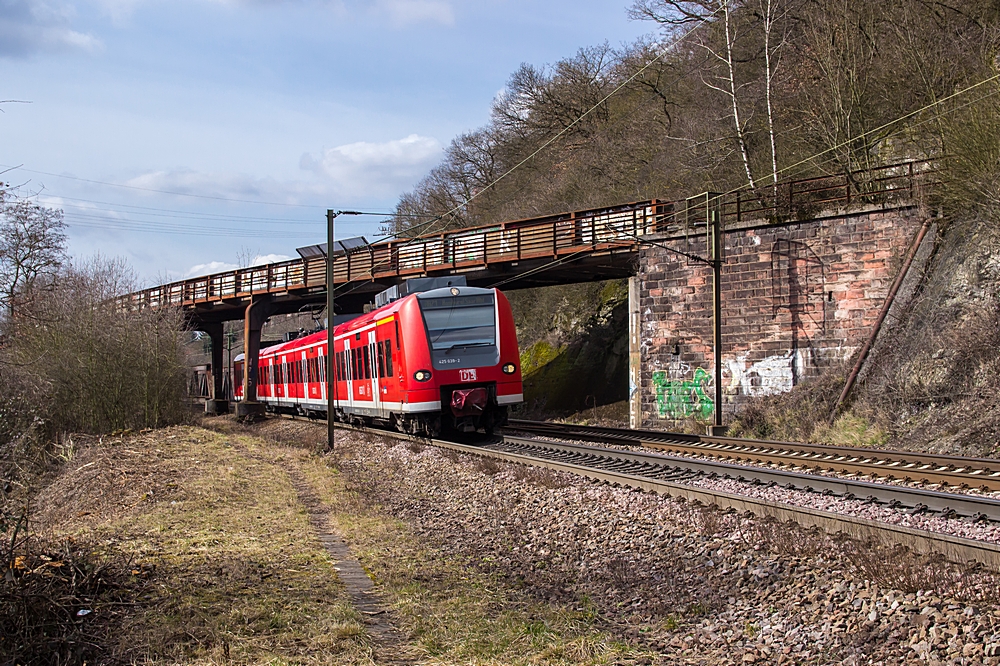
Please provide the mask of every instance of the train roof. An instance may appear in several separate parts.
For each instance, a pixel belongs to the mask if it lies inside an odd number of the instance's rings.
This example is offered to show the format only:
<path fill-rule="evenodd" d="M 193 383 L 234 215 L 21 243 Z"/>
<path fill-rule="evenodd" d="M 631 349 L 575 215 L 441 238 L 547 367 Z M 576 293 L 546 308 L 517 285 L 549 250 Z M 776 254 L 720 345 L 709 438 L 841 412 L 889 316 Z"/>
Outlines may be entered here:
<path fill-rule="evenodd" d="M 412 295 L 393 302 L 383 307 L 361 315 L 349 321 L 335 327 L 335 335 L 340 335 L 364 326 L 375 320 L 397 311 L 405 300 L 416 295 Z M 328 330 L 323 330 L 290 341 L 269 347 L 260 351 L 260 356 L 263 357 L 298 349 L 318 343 L 327 342 L 328 338 Z"/>
<path fill-rule="evenodd" d="M 336 326 L 334 330 L 335 336 L 343 335 L 364 327 L 379 319 L 396 312 L 409 300 L 429 295 L 433 296 L 437 292 L 449 292 L 450 288 L 442 288 L 423 292 L 416 292 L 394 301 L 382 307 L 363 314 L 349 321 Z M 323 330 L 294 340 L 269 347 L 260 351 L 260 356 L 265 357 L 328 341 L 328 330 Z M 475 292 L 492 291 L 473 287 L 459 287 L 463 290 Z"/>

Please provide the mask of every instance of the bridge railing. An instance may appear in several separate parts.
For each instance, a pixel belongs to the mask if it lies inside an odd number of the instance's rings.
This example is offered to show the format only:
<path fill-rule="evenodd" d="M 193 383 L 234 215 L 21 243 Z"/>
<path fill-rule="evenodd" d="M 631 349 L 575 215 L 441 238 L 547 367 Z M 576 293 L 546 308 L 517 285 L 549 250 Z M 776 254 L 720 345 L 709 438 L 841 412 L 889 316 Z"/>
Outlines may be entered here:
<path fill-rule="evenodd" d="M 685 200 L 667 203 L 660 219 L 663 226 L 657 231 L 663 231 L 680 226 L 704 226 L 710 208 L 718 209 L 724 227 L 740 226 L 750 222 L 778 223 L 807 218 L 834 206 L 849 206 L 867 203 L 883 203 L 916 198 L 920 192 L 938 183 L 939 158 L 897 163 L 848 173 L 779 182 L 776 186 L 764 186 L 754 190 L 744 189 L 709 197 L 704 195 Z"/>
<path fill-rule="evenodd" d="M 492 263 L 560 256 L 588 250 L 592 251 L 631 247 L 639 236 L 650 233 L 658 226 L 661 203 L 654 200 L 473 228 L 467 228 L 435 235 L 377 243 L 334 260 L 334 284 L 418 275 L 431 271 L 488 265 Z M 321 257 L 296 260 L 197 277 L 143 290 L 123 297 L 123 301 L 134 306 L 158 307 L 245 298 L 253 294 L 290 291 L 326 285 L 326 261 Z"/>
<path fill-rule="evenodd" d="M 636 247 L 642 235 L 705 226 L 711 208 L 718 213 L 725 228 L 753 222 L 776 223 L 803 218 L 834 205 L 883 202 L 915 197 L 921 189 L 936 182 L 936 160 L 919 160 L 848 173 L 784 182 L 750 192 L 745 190 L 678 201 L 652 200 L 514 221 L 374 244 L 334 260 L 334 284 L 413 276 L 431 271 L 487 266 L 492 263 L 565 256 L 583 252 L 611 251 Z M 122 297 L 123 304 L 139 307 L 180 306 L 231 299 L 242 299 L 251 295 L 326 287 L 326 263 L 323 257 L 295 260 L 192 278 L 144 290 Z"/>

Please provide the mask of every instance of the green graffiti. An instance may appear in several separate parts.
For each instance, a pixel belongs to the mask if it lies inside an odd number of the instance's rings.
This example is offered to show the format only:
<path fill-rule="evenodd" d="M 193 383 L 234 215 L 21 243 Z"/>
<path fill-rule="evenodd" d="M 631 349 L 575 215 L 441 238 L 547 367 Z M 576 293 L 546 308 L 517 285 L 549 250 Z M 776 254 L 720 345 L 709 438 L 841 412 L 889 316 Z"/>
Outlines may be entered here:
<path fill-rule="evenodd" d="M 714 402 L 706 392 L 706 388 L 711 378 L 708 372 L 700 367 L 695 370 L 693 380 L 668 380 L 666 371 L 653 371 L 652 380 L 655 388 L 658 413 L 661 418 L 682 419 L 692 417 L 707 420 L 713 415 L 715 407 Z"/>

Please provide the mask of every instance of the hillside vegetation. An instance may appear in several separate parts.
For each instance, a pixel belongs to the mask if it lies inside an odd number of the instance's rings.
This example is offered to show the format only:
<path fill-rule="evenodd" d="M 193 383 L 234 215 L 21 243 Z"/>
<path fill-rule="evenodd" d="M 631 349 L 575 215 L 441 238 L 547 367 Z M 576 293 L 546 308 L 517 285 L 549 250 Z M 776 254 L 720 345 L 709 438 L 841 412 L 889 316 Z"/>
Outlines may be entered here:
<path fill-rule="evenodd" d="M 997 55 L 1000 42 L 1000 4 L 970 0 L 947 3 L 907 0 L 844 2 L 840 0 L 637 0 L 628 11 L 635 20 L 647 21 L 653 35 L 632 44 L 591 46 L 551 65 L 524 64 L 512 74 L 484 126 L 454 139 L 440 165 L 399 201 L 391 226 L 402 234 L 416 234 L 652 198 L 678 199 L 708 190 L 724 192 L 741 187 L 765 196 L 776 181 L 847 172 L 863 192 L 866 168 L 906 160 L 938 156 L 943 184 L 923 205 L 942 213 L 937 248 L 910 311 L 880 346 L 845 418 L 833 429 L 825 421 L 844 379 L 831 375 L 787 398 L 763 399 L 736 426 L 746 435 L 881 444 L 895 440 L 921 446 L 943 434 L 916 415 L 949 416 L 965 412 L 950 405 L 980 399 L 992 384 L 996 309 L 993 273 L 1000 188 L 1000 117 Z M 625 398 L 627 379 L 617 354 L 628 334 L 624 306 L 600 295 L 623 292 L 621 286 L 580 285 L 512 294 L 526 374 L 527 409 L 560 412 Z"/>

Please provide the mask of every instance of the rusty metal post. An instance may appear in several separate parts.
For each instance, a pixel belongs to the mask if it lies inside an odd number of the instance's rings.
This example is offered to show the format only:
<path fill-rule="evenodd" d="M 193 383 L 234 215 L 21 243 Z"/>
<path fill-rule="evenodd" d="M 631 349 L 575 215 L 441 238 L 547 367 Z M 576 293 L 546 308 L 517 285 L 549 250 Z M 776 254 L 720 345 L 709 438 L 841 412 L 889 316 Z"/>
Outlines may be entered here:
<path fill-rule="evenodd" d="M 216 323 L 203 324 L 198 328 L 208 334 L 211 342 L 211 366 L 212 380 L 210 397 L 205 404 L 205 414 L 212 415 L 228 414 L 229 408 L 228 396 L 225 395 L 223 382 L 224 378 L 224 342 L 223 325 L 220 321 Z"/>
<path fill-rule="evenodd" d="M 908 251 L 903 264 L 892 285 L 877 319 L 869 336 L 865 343 L 838 399 L 829 417 L 830 424 L 834 422 L 841 407 L 848 397 L 865 362 L 877 338 L 883 323 L 893 303 L 898 290 L 906 276 L 924 238 L 931 224 L 931 220 L 927 218 L 918 231 Z"/>
<path fill-rule="evenodd" d="M 246 420 L 256 420 L 262 418 L 265 412 L 265 405 L 257 401 L 258 370 L 261 330 L 272 311 L 271 296 L 267 294 L 252 297 L 251 304 L 246 308 L 244 331 L 244 350 L 245 354 L 243 383 L 244 389 L 244 396 L 242 401 L 237 404 L 237 417 Z"/>

